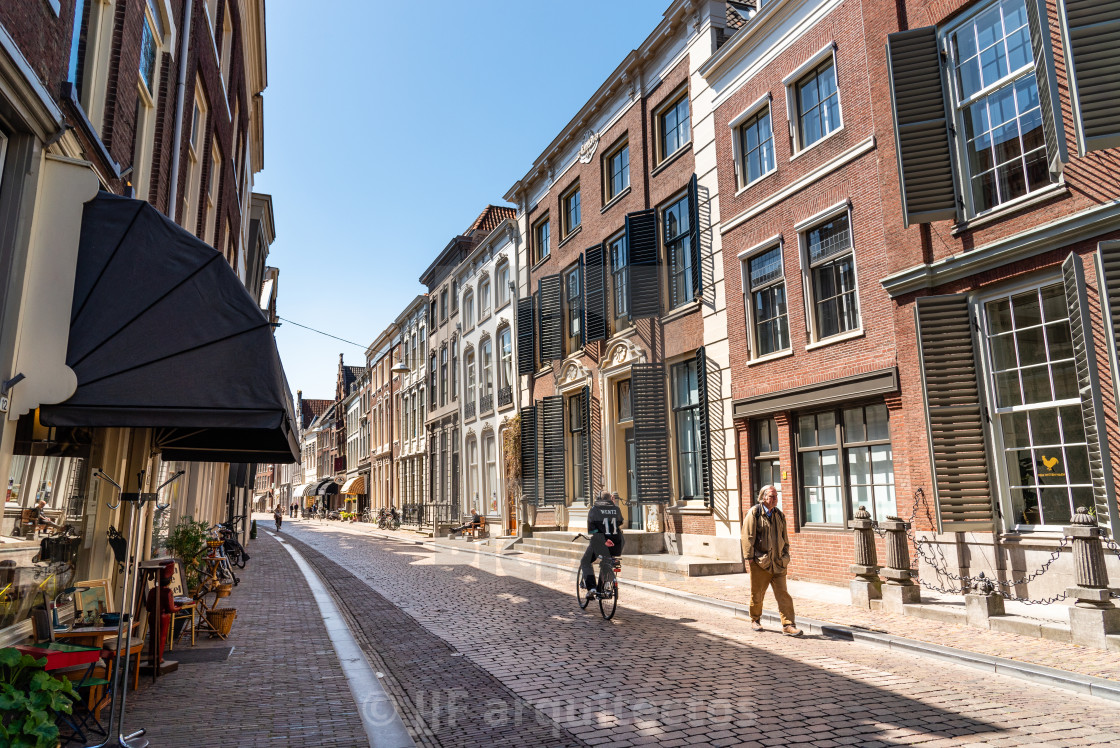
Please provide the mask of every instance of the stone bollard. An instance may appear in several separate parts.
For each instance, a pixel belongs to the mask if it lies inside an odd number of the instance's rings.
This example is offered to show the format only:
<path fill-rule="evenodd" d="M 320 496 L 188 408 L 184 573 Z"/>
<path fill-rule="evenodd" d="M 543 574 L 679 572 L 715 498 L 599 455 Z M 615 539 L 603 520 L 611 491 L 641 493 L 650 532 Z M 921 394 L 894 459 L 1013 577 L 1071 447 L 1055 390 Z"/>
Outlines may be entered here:
<path fill-rule="evenodd" d="M 1068 590 L 1067 595 L 1077 601 L 1070 608 L 1071 639 L 1075 643 L 1102 649 L 1108 649 L 1107 636 L 1120 633 L 1120 611 L 1111 602 L 1101 540 L 1102 531 L 1085 507 L 1078 507 L 1069 527 L 1065 528 L 1066 535 L 1072 539 L 1075 585 Z"/>
<path fill-rule="evenodd" d="M 1004 598 L 997 589 L 995 584 L 981 572 L 971 585 L 969 591 L 965 594 L 966 612 L 966 620 L 969 625 L 985 629 L 990 628 L 990 617 L 1005 615 Z"/>
<path fill-rule="evenodd" d="M 916 604 L 921 602 L 920 589 L 913 581 L 906 532 L 910 527 L 909 523 L 896 517 L 889 517 L 879 525 L 886 533 L 887 566 L 882 569 L 882 575 L 887 581 L 882 588 L 884 610 L 889 612 L 902 613 L 904 604 Z"/>
<path fill-rule="evenodd" d="M 873 531 L 873 522 L 865 507 L 859 505 L 851 525 L 855 531 L 855 563 L 849 567 L 856 578 L 850 582 L 851 605 L 870 610 L 872 600 L 882 599 L 882 582 L 878 575 L 879 569 Z"/>

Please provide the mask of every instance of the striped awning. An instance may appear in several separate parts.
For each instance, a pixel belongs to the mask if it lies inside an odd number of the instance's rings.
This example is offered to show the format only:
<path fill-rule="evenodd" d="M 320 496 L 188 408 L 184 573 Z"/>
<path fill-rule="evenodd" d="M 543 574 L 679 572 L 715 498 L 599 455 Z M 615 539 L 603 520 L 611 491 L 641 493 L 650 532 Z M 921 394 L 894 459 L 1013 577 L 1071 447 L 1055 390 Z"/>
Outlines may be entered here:
<path fill-rule="evenodd" d="M 318 484 L 313 482 L 311 483 L 299 485 L 294 488 L 292 493 L 293 497 L 305 497 L 313 494 L 314 487 Z"/>
<path fill-rule="evenodd" d="M 365 491 L 364 476 L 359 475 L 351 478 L 344 483 L 341 490 L 342 494 L 364 495 Z"/>

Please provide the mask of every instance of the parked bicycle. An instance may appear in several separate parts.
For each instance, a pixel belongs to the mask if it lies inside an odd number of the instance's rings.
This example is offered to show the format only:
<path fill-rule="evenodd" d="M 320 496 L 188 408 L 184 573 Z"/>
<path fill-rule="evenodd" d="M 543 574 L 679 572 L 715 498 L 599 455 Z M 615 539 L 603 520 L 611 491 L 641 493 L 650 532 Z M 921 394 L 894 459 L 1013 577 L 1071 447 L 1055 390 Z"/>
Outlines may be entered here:
<path fill-rule="evenodd" d="M 224 544 L 219 532 L 222 525 L 216 524 L 209 528 L 209 538 L 208 543 L 211 547 L 211 557 L 215 572 L 220 582 L 238 585 L 240 580 L 234 572 L 234 568 L 225 551 Z"/>
<path fill-rule="evenodd" d="M 400 517 L 395 508 L 391 510 L 387 510 L 383 508 L 379 512 L 378 525 L 379 529 L 397 530 L 401 526 Z"/>
<path fill-rule="evenodd" d="M 250 557 L 238 539 L 239 531 L 238 527 L 245 519 L 245 515 L 236 515 L 228 521 L 219 525 L 218 533 L 223 542 L 223 547 L 226 555 L 232 564 L 243 569 Z"/>
<path fill-rule="evenodd" d="M 576 572 L 577 580 L 577 601 L 582 609 L 586 609 L 592 599 L 598 600 L 601 615 L 606 620 L 610 620 L 615 613 L 618 601 L 619 587 L 616 574 L 621 569 L 620 560 L 611 557 L 608 552 L 600 555 L 599 574 L 595 589 L 587 589 L 581 570 L 577 568 Z M 591 540 L 581 533 L 576 535 L 572 542 L 579 538 Z"/>

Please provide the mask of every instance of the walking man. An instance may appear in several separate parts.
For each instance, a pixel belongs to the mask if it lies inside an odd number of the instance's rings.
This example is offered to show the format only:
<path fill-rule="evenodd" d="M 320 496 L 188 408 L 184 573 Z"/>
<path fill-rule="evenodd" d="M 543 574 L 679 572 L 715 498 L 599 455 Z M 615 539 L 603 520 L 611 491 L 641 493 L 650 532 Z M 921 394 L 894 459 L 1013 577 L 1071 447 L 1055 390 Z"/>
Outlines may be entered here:
<path fill-rule="evenodd" d="M 790 548 L 785 516 L 777 505 L 778 498 L 776 488 L 772 485 L 766 485 L 759 492 L 758 503 L 747 512 L 742 534 L 742 548 L 750 576 L 751 590 L 749 609 L 753 631 L 764 631 L 760 621 L 766 589 L 771 588 L 778 605 L 784 634 L 791 636 L 801 636 L 803 632 L 795 626 L 793 601 L 787 590 L 787 578 L 786 573 L 790 558 Z"/>

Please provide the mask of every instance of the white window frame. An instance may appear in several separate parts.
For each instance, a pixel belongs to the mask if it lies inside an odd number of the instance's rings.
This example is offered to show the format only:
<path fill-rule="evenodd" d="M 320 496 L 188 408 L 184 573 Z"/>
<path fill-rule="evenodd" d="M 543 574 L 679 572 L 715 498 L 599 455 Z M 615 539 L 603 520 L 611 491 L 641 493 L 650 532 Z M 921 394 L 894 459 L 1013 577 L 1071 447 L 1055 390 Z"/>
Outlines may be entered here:
<path fill-rule="evenodd" d="M 496 311 L 504 307 L 510 302 L 511 294 L 509 286 L 510 278 L 510 263 L 503 257 L 496 265 L 494 273 L 494 309 Z M 505 278 L 501 278 L 504 270 Z"/>
<path fill-rule="evenodd" d="M 733 158 L 737 190 L 735 194 L 739 195 L 747 189 L 777 171 L 777 163 L 776 152 L 773 157 L 774 164 L 773 168 L 763 173 L 754 180 L 748 182 L 743 167 L 743 158 L 740 128 L 748 120 L 759 114 L 762 109 L 768 108 L 771 122 L 772 144 L 773 150 L 774 115 L 771 92 L 766 92 L 731 120 L 728 124 L 732 134 Z"/>
<path fill-rule="evenodd" d="M 654 168 L 669 161 L 692 144 L 694 138 L 691 103 L 687 81 L 671 93 L 662 104 L 655 108 L 653 114 L 654 144 Z M 662 149 L 666 146 L 666 134 L 663 122 L 664 115 L 670 110 L 675 108 L 682 100 L 686 103 L 688 112 L 688 121 L 689 135 L 687 140 L 681 142 L 674 151 L 661 154 Z"/>
<path fill-rule="evenodd" d="M 789 320 L 790 294 L 786 263 L 784 238 L 782 234 L 778 234 L 737 254 L 740 265 L 740 272 L 743 306 L 749 352 L 749 364 L 758 363 L 792 355 L 793 351 L 793 343 Z M 787 336 L 789 343 L 788 347 L 763 355 L 759 355 L 753 308 L 752 290 L 750 285 L 749 264 L 752 259 L 775 248 L 779 249 L 782 261 L 782 282 L 785 287 Z"/>
<path fill-rule="evenodd" d="M 810 350 L 864 335 L 862 302 L 860 296 L 858 265 L 856 258 L 856 241 L 850 203 L 846 200 L 795 224 L 798 237 L 800 264 L 801 268 L 805 323 L 807 338 L 806 350 Z M 810 231 L 818 226 L 843 214 L 847 215 L 850 236 L 855 300 L 857 315 L 857 323 L 855 328 L 823 338 L 819 337 L 815 317 L 815 299 L 812 283 L 812 273 L 807 236 Z"/>
<path fill-rule="evenodd" d="M 845 127 L 845 122 L 840 79 L 836 56 L 837 46 L 835 42 L 830 42 L 806 60 L 793 71 L 785 76 L 782 81 L 785 91 L 787 118 L 790 142 L 790 161 L 820 145 L 843 131 Z M 837 106 L 840 113 L 840 123 L 838 127 L 804 148 L 800 147 L 799 119 L 796 88 L 799 83 L 814 69 L 830 57 L 835 72 L 837 89 Z M 771 125 L 773 129 L 773 113 Z"/>
<path fill-rule="evenodd" d="M 468 287 L 463 293 L 463 298 L 461 306 L 464 312 L 463 327 L 464 331 L 471 331 L 475 326 L 475 320 L 474 297 L 473 291 Z"/>
<path fill-rule="evenodd" d="M 479 323 L 488 319 L 491 313 L 491 283 L 489 277 L 485 275 L 480 279 L 477 292 L 479 309 L 478 317 Z"/>

